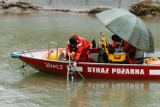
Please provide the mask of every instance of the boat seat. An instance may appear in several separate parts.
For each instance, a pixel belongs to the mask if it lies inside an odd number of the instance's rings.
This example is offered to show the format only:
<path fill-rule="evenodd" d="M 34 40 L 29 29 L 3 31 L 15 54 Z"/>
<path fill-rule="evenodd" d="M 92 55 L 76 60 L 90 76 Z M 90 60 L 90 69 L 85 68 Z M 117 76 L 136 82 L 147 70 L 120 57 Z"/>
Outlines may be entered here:
<path fill-rule="evenodd" d="M 98 56 L 99 52 L 97 48 L 90 48 L 90 55 L 92 62 L 97 62 L 98 58 Z"/>
<path fill-rule="evenodd" d="M 137 49 L 135 57 L 136 61 L 136 64 L 143 64 L 144 60 L 144 51 Z"/>

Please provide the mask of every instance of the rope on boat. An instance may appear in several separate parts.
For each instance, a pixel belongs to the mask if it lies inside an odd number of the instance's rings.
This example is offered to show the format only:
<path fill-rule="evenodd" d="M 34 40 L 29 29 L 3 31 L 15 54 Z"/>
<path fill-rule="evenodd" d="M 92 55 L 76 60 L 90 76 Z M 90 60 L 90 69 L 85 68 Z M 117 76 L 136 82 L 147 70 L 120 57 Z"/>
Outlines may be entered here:
<path fill-rule="evenodd" d="M 69 74 L 71 67 L 70 54 L 69 56 L 69 65 L 67 69 L 67 82 L 69 82 Z"/>
<path fill-rule="evenodd" d="M 69 81 L 69 77 L 72 64 L 71 66 L 71 56 L 69 54 L 69 66 L 67 68 L 67 83 Z M 73 68 L 76 70 L 72 72 L 78 72 L 79 75 L 84 79 L 85 79 L 83 75 L 75 68 L 77 67 Z M 73 80 L 72 79 L 72 81 L 73 81 Z"/>
<path fill-rule="evenodd" d="M 26 65 L 27 67 L 27 64 L 23 62 L 23 65 L 15 70 L 15 71 L 19 69 L 22 69 L 26 71 L 24 68 Z"/>
<path fill-rule="evenodd" d="M 83 75 L 78 71 L 76 70 L 83 79 L 85 79 Z M 75 69 L 76 69 L 76 68 L 75 67 Z"/>
<path fill-rule="evenodd" d="M 15 71 L 19 69 L 24 69 L 22 70 L 26 71 L 25 66 L 26 66 L 28 65 L 24 62 L 23 61 L 23 65 L 20 67 L 16 69 L 15 70 Z M 23 76 L 24 74 L 26 72 L 23 72 Z"/>
<path fill-rule="evenodd" d="M 73 71 L 72 66 L 73 65 L 68 65 L 67 68 L 67 83 L 69 80 L 71 76 L 71 81 L 75 80 L 73 79 L 76 78 L 75 72 L 76 72 L 83 78 L 81 79 L 85 79 L 83 75 L 82 75 L 75 67 Z"/>

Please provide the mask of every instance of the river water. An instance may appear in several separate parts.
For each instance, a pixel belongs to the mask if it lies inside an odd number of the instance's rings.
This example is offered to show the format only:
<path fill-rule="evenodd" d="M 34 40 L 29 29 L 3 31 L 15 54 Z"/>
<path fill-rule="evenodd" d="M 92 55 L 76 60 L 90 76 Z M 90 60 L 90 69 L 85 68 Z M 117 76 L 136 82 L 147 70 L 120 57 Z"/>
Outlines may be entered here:
<path fill-rule="evenodd" d="M 24 68 L 20 69 L 23 64 L 20 60 L 14 59 L 9 56 L 11 52 L 15 51 L 19 51 L 32 49 L 36 49 L 47 48 L 49 42 L 53 41 L 58 43 L 60 47 L 65 47 L 67 41 L 69 37 L 75 33 L 77 33 L 91 41 L 95 37 L 97 41 L 101 40 L 99 32 L 104 32 L 109 42 L 111 33 L 111 32 L 106 29 L 96 17 L 85 15 L 87 14 L 66 13 L 60 14 L 62 13 L 32 13 L 34 14 L 22 15 L 0 15 L 0 81 L 0 107 L 158 107 L 160 104 L 160 80 L 115 80 L 88 79 L 82 80 L 78 78 L 75 82 L 71 82 L 67 84 L 66 80 L 66 76 L 64 76 L 40 72 L 28 66 Z M 160 32 L 160 18 L 152 17 L 142 17 L 151 30 L 154 36 L 155 40 L 155 47 L 160 49 L 160 40 L 159 36 Z"/>

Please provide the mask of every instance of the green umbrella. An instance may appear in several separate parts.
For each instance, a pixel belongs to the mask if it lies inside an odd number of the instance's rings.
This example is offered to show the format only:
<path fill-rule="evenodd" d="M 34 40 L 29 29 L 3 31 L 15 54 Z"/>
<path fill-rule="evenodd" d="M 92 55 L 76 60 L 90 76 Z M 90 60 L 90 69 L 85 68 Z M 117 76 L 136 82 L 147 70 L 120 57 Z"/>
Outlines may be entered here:
<path fill-rule="evenodd" d="M 107 28 L 112 32 L 116 34 L 124 40 L 128 42 L 134 46 L 146 52 L 153 52 L 154 50 L 154 42 L 152 33 L 150 31 L 145 23 L 139 18 L 133 14 L 126 10 L 120 9 L 110 9 L 112 10 L 107 10 L 99 13 L 95 15 L 98 17 L 98 18 L 105 26 Z"/>

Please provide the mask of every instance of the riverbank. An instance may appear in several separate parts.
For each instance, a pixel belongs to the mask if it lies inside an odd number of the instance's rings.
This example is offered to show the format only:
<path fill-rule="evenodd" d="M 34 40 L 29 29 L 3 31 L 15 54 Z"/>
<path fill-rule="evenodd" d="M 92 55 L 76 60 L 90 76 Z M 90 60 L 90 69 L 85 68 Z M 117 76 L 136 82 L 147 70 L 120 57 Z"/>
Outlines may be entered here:
<path fill-rule="evenodd" d="M 19 0 L 12 2 L 14 1 L 9 1 L 7 2 L 3 0 L 1 1 L 0 2 L 0 13 L 3 14 L 27 14 L 35 12 L 73 12 L 82 13 L 86 13 L 90 15 L 93 15 L 102 11 L 109 9 L 110 8 L 95 8 L 90 10 L 80 11 L 74 11 L 67 9 L 46 9 L 42 7 L 33 5 L 29 3 L 24 2 L 20 2 Z M 144 16 L 149 15 L 156 16 L 160 16 L 160 3 L 155 3 L 146 1 L 142 1 L 140 2 L 139 2 L 130 6 L 129 11 L 134 14 L 138 16 Z"/>
<path fill-rule="evenodd" d="M 160 16 L 160 2 L 158 3 L 146 1 L 142 1 L 136 4 L 134 4 L 130 7 L 129 11 L 134 14 L 138 16 L 144 16 L 149 15 L 156 16 Z"/>

